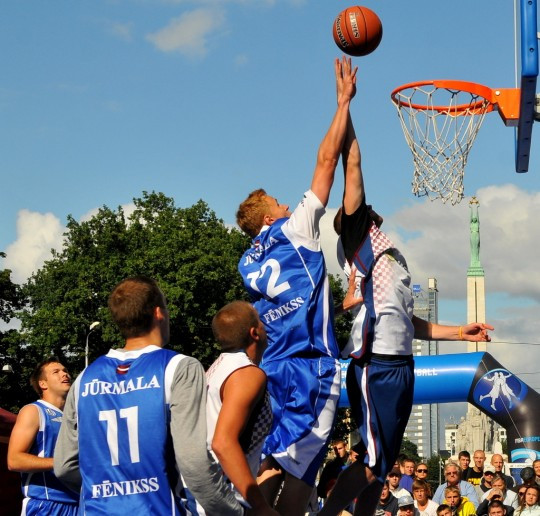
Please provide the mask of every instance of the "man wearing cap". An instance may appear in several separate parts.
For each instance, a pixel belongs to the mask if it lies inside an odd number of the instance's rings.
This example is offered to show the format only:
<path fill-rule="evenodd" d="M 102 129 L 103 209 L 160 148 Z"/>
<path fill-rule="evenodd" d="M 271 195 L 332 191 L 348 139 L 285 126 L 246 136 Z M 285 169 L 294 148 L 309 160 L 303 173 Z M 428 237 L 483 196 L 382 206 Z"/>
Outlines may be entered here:
<path fill-rule="evenodd" d="M 387 477 L 390 492 L 398 499 L 402 496 L 410 494 L 406 489 L 400 487 L 400 483 L 402 476 L 401 472 L 399 467 L 394 467 L 390 472 Z"/>
<path fill-rule="evenodd" d="M 414 505 L 414 501 L 411 495 L 407 494 L 408 495 L 401 496 L 398 500 L 398 505 L 399 509 L 398 514 L 400 516 L 419 516 L 418 509 Z"/>
<path fill-rule="evenodd" d="M 535 472 L 533 468 L 529 466 L 522 468 L 520 472 L 520 477 L 523 481 L 523 485 L 530 486 L 537 485 L 536 482 L 536 477 Z"/>
<path fill-rule="evenodd" d="M 465 481 L 461 480 L 461 470 L 458 464 L 454 462 L 448 462 L 445 467 L 444 471 L 446 482 L 440 485 L 437 489 L 433 497 L 433 501 L 439 504 L 443 503 L 445 489 L 451 486 L 455 486 L 459 488 L 461 494 L 469 500 L 474 506 L 476 508 L 479 502 L 474 486 Z"/>
<path fill-rule="evenodd" d="M 489 491 L 492 487 L 492 483 L 495 472 L 495 468 L 490 464 L 484 467 L 483 476 L 479 485 L 475 487 L 477 495 L 479 500 L 481 499 L 485 492 Z"/>

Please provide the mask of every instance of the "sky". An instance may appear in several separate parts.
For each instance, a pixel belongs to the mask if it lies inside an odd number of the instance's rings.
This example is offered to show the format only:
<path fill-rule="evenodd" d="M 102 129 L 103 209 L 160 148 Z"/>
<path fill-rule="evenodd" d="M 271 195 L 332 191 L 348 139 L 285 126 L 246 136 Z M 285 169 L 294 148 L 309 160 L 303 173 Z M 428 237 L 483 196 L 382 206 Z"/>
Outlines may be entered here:
<path fill-rule="evenodd" d="M 333 60 L 341 55 L 331 36 L 333 20 L 349 3 L 336 0 L 78 0 L 4 2 L 0 19 L 0 165 L 2 184 L 0 192 L 0 249 L 7 254 L 0 267 L 12 269 L 12 279 L 22 283 L 50 257 L 50 248 L 60 249 L 68 213 L 79 221 L 89 217 L 102 205 L 127 207 L 145 191 L 161 191 L 185 208 L 202 199 L 228 224 L 234 225 L 236 207 L 252 189 L 263 187 L 280 201 L 295 206 L 310 183 L 317 149 L 335 111 Z M 510 370 L 538 391 L 540 366 L 540 275 L 537 264 L 540 247 L 540 126 L 534 128 L 529 173 L 514 172 L 514 129 L 505 127 L 497 113 L 487 115 L 470 154 L 465 174 L 465 200 L 454 206 L 411 195 L 412 159 L 389 93 L 400 84 L 428 79 L 452 79 L 478 82 L 493 88 L 515 87 L 514 6 L 513 0 L 456 0 L 452 2 L 365 0 L 364 4 L 378 13 L 384 28 L 383 40 L 374 54 L 353 60 L 358 67 L 358 91 L 350 109 L 361 146 L 367 199 L 385 218 L 384 227 L 407 258 L 414 282 L 427 289 L 427 278 L 438 279 L 440 322 L 461 324 L 466 318 L 466 271 L 469 264 L 469 199 L 475 194 L 480 203 L 481 261 L 486 273 L 487 320 L 496 327 L 489 351 Z M 328 218 L 322 225 L 323 244 L 330 271 L 336 273 L 335 240 Z M 339 205 L 344 183 L 339 168 L 327 212 L 332 215 Z M 443 418 L 462 415 L 464 404 L 444 408 Z M 464 352 L 464 345 L 444 344 L 444 352 Z"/>

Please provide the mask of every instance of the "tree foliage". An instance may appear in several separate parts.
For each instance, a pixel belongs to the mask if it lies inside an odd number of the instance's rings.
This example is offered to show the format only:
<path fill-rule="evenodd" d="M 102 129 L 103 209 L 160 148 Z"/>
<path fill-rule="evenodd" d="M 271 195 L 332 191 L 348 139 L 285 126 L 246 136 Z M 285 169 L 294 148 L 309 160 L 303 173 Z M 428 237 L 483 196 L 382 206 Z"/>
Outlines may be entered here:
<path fill-rule="evenodd" d="M 2 408 L 13 411 L 18 409 L 20 400 L 23 404 L 32 398 L 32 391 L 24 379 L 28 377 L 32 367 L 32 360 L 21 346 L 19 330 L 11 328 L 0 331 L 0 387 Z M 16 311 L 22 308 L 24 299 L 20 287 L 11 281 L 11 273 L 9 269 L 0 270 L 0 320 L 7 324 L 14 318 Z M 25 376 L 16 374 L 17 372 L 29 373 Z M 4 258 L 6 253 L 0 252 L 0 257 Z"/>
<path fill-rule="evenodd" d="M 186 209 L 176 207 L 173 200 L 160 193 L 143 193 L 142 198 L 134 199 L 135 211 L 127 217 L 121 207 L 114 210 L 104 206 L 90 220 L 79 222 L 70 216 L 68 220 L 64 246 L 22 287 L 28 303 L 18 315 L 22 323 L 21 337 L 35 362 L 50 355 L 59 356 L 75 374 L 83 368 L 85 344 L 90 323 L 100 321 L 99 330 L 90 335 L 89 356 L 91 360 L 123 342 L 111 320 L 107 307 L 108 296 L 118 282 L 129 276 L 146 275 L 157 280 L 167 299 L 171 325 L 170 347 L 180 352 L 196 357 L 207 367 L 216 355 L 217 350 L 210 327 L 211 319 L 218 309 L 228 302 L 246 296 L 237 269 L 238 259 L 249 244 L 248 239 L 237 230 L 228 228 L 202 200 Z"/>

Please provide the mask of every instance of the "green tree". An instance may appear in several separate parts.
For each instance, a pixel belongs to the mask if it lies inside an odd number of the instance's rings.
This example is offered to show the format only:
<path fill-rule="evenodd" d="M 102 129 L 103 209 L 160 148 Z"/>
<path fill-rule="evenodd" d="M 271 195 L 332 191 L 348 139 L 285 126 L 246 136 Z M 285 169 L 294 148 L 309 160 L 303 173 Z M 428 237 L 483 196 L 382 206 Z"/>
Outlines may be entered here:
<path fill-rule="evenodd" d="M 246 297 L 241 278 L 237 271 L 238 259 L 250 242 L 239 230 L 228 228 L 202 200 L 186 209 L 176 207 L 173 200 L 160 193 L 143 193 L 142 198 L 134 199 L 135 211 L 127 217 L 121 207 L 114 210 L 104 206 L 90 220 L 78 222 L 69 215 L 64 245 L 22 288 L 29 302 L 18 315 L 22 322 L 21 337 L 35 362 L 50 355 L 59 356 L 75 374 L 83 368 L 85 343 L 89 326 L 94 320 L 102 323 L 90 337 L 89 355 L 91 361 L 111 348 L 121 344 L 122 340 L 110 318 L 107 307 L 108 295 L 118 282 L 128 276 L 147 275 L 156 279 L 167 297 L 171 326 L 170 348 L 196 357 L 207 367 L 218 353 L 210 327 L 211 319 L 218 309 L 229 301 Z"/>
<path fill-rule="evenodd" d="M 400 454 L 404 454 L 408 458 L 413 460 L 417 463 L 420 462 L 420 458 L 418 454 L 418 449 L 416 444 L 406 438 L 403 438 L 400 449 Z"/>
<path fill-rule="evenodd" d="M 17 411 L 21 405 L 35 398 L 31 389 L 26 381 L 33 366 L 32 359 L 21 344 L 19 331 L 12 328 L 0 330 L 0 377 L 1 407 L 11 411 Z M 20 287 L 11 281 L 11 272 L 8 268 L 0 271 L 0 320 L 7 325 L 15 316 L 16 311 L 22 308 L 24 300 Z M 6 253 L 0 252 L 0 257 L 4 258 Z"/>

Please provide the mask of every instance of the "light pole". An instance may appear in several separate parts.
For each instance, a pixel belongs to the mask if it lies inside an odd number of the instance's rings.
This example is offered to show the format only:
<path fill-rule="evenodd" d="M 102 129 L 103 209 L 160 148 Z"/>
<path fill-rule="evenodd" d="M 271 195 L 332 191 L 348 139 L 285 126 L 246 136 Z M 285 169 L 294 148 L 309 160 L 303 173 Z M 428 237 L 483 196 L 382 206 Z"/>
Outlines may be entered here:
<path fill-rule="evenodd" d="M 86 336 L 85 351 L 85 367 L 88 367 L 88 363 L 89 343 L 89 338 L 92 332 L 100 325 L 100 321 L 95 321 L 90 324 L 89 329 L 89 330 Z"/>

